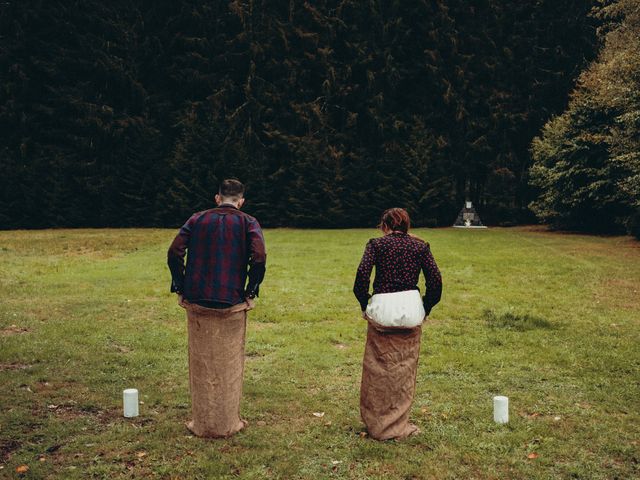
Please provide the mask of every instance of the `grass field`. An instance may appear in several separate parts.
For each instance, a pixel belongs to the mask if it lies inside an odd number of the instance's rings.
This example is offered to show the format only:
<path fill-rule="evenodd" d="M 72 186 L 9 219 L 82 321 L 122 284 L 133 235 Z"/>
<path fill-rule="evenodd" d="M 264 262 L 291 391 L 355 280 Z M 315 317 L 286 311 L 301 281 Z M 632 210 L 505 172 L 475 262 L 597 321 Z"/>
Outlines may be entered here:
<path fill-rule="evenodd" d="M 363 429 L 358 410 L 360 373 L 366 327 L 351 292 L 354 274 L 367 239 L 379 235 L 374 230 L 267 230 L 268 268 L 258 308 L 250 313 L 242 413 L 251 426 L 230 440 L 201 440 L 190 435 L 183 425 L 190 413 L 184 312 L 170 293 L 166 251 L 175 230 L 71 230 L 0 232 L 0 478 L 17 478 L 16 467 L 28 465 L 24 478 L 238 478 L 463 479 L 640 478 L 640 243 L 625 237 L 597 237 L 556 234 L 533 228 L 493 229 L 478 231 L 447 229 L 414 231 L 429 242 L 443 274 L 444 296 L 425 326 L 412 419 L 423 432 L 403 442 L 375 442 L 360 435 Z M 140 389 L 140 418 L 121 418 L 121 391 L 129 386 Z M 492 395 L 509 395 L 511 423 L 500 426 L 492 422 Z"/>

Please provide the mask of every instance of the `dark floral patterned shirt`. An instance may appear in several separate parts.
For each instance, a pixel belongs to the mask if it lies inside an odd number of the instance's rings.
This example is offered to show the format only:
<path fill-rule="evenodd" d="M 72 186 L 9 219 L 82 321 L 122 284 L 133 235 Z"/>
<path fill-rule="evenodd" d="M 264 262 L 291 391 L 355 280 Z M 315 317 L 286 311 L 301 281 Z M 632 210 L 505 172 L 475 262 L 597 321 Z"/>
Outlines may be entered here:
<path fill-rule="evenodd" d="M 370 278 L 374 265 L 376 270 L 373 286 L 373 294 L 388 293 L 412 290 L 419 290 L 418 285 L 420 270 L 424 273 L 426 290 L 423 299 L 426 314 L 440 301 L 442 289 L 442 281 L 441 274 L 431 253 L 429 244 L 418 238 L 408 234 L 395 232 L 379 238 L 371 239 L 367 244 L 362 259 L 358 268 L 353 291 L 363 311 L 365 310 L 370 297 L 369 292 Z"/>

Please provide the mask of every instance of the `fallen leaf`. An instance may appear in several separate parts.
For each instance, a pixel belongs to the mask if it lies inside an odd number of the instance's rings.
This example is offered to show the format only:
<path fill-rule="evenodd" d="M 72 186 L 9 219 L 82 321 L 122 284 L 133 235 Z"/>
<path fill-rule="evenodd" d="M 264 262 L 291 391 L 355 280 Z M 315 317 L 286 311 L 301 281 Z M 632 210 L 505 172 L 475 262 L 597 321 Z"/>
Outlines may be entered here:
<path fill-rule="evenodd" d="M 332 465 L 337 465 L 343 463 L 342 461 L 333 460 L 332 463 Z"/>
<path fill-rule="evenodd" d="M 38 459 L 40 462 L 44 462 L 46 461 L 46 457 L 44 455 L 40 455 Z"/>
<path fill-rule="evenodd" d="M 554 421 L 558 421 L 562 419 L 561 418 L 560 416 L 555 416 L 554 419 Z"/>
<path fill-rule="evenodd" d="M 324 417 L 325 413 L 326 412 L 313 412 L 313 416 L 320 418 Z"/>
<path fill-rule="evenodd" d="M 266 421 L 262 420 L 258 421 L 255 423 L 259 426 L 264 426 L 266 425 Z"/>
<path fill-rule="evenodd" d="M 147 452 L 141 451 L 139 452 L 137 452 L 136 455 L 138 458 L 142 458 L 146 456 L 147 454 Z"/>
<path fill-rule="evenodd" d="M 359 431 L 359 436 L 362 438 L 364 438 L 368 436 L 368 433 L 364 431 L 360 432 Z"/>
<path fill-rule="evenodd" d="M 537 453 L 533 452 L 528 455 L 527 456 L 528 459 L 534 459 L 538 458 L 539 455 Z"/>
<path fill-rule="evenodd" d="M 51 404 L 47 406 L 48 409 L 53 410 L 57 409 L 59 406 L 60 405 Z"/>
<path fill-rule="evenodd" d="M 21 474 L 23 474 L 29 471 L 29 467 L 26 465 L 21 465 L 16 468 L 16 473 Z"/>
<path fill-rule="evenodd" d="M 326 426 L 331 426 L 332 424 L 332 422 L 330 421 L 328 421 L 323 424 Z"/>

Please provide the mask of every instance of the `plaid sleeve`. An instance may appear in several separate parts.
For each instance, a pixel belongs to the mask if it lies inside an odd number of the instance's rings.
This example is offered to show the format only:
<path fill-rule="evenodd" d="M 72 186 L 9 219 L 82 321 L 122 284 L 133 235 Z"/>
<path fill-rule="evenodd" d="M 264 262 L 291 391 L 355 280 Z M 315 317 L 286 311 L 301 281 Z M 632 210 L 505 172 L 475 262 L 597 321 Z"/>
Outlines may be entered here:
<path fill-rule="evenodd" d="M 366 309 L 368 301 L 370 297 L 369 293 L 370 279 L 375 262 L 375 252 L 373 240 L 370 240 L 367 244 L 362 258 L 358 268 L 354 284 L 353 291 L 363 311 Z"/>
<path fill-rule="evenodd" d="M 191 236 L 193 225 L 197 216 L 194 214 L 181 228 L 170 246 L 168 252 L 168 265 L 171 273 L 172 279 L 171 287 L 170 291 L 181 294 L 183 292 L 183 288 L 185 273 L 185 269 L 184 260 L 189 240 Z"/>
<path fill-rule="evenodd" d="M 247 227 L 247 238 L 249 254 L 249 261 L 248 282 L 245 290 L 245 294 L 249 299 L 259 295 L 259 286 L 264 278 L 266 267 L 266 248 L 263 233 L 257 219 L 251 218 L 248 223 Z"/>

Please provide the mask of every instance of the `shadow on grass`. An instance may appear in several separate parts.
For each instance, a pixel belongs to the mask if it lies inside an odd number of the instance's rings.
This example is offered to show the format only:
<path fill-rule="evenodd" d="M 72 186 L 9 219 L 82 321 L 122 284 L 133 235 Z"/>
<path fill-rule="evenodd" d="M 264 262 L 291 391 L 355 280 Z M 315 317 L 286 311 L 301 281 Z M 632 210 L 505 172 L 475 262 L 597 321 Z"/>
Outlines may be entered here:
<path fill-rule="evenodd" d="M 550 330 L 558 328 L 558 327 L 542 317 L 531 315 L 527 313 L 523 314 L 515 313 L 511 311 L 499 314 L 490 309 L 485 309 L 481 316 L 486 322 L 490 329 L 503 329 L 522 332 L 538 329 L 546 329 Z"/>

